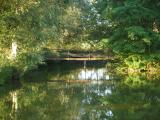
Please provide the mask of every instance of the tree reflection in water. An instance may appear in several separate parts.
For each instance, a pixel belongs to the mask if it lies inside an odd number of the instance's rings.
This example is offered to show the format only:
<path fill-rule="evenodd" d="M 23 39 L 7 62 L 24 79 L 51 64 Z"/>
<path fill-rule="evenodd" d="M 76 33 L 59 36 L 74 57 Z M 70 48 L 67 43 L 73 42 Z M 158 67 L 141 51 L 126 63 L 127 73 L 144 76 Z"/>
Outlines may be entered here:
<path fill-rule="evenodd" d="M 4 94 L 0 94 L 0 119 L 5 120 L 61 120 L 158 120 L 160 111 L 160 86 L 158 77 L 152 80 L 147 80 L 146 75 L 131 75 L 122 77 L 118 80 L 114 79 L 110 80 L 107 79 L 103 80 L 100 76 L 104 76 L 102 78 L 106 78 L 108 75 L 108 71 L 104 71 L 105 69 L 99 68 L 90 68 L 88 73 L 90 74 L 94 71 L 102 71 L 104 72 L 98 74 L 101 81 L 101 85 L 99 82 L 93 84 L 91 83 L 77 83 L 55 82 L 43 82 L 39 83 L 35 82 L 31 83 L 27 82 L 23 82 L 22 88 L 6 92 L 6 88 L 0 88 L 3 93 Z M 72 76 L 77 77 L 83 74 L 82 68 L 78 68 L 65 71 L 60 71 L 58 77 L 55 69 L 44 73 L 43 78 L 50 79 L 48 78 L 61 79 L 68 79 L 68 76 Z M 38 77 L 33 79 L 39 79 L 39 75 Z M 86 78 L 91 79 L 90 77 Z"/>

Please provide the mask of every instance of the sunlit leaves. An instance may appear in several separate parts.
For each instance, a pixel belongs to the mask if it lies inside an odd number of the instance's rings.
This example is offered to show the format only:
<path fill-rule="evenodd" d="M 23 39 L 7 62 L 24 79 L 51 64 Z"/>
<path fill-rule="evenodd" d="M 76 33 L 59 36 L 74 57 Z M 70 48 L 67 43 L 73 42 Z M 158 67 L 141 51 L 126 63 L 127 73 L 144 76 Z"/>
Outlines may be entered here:
<path fill-rule="evenodd" d="M 102 1 L 98 1 L 98 7 L 100 7 L 99 5 L 103 4 L 103 6 L 102 7 L 98 9 L 101 14 L 101 18 L 108 20 L 109 24 L 113 24 L 111 25 L 105 24 L 106 26 L 106 31 L 110 30 L 110 34 L 106 32 L 106 38 L 109 38 L 109 40 L 106 47 L 110 48 L 115 52 L 120 55 L 123 55 L 123 61 L 129 68 L 129 66 L 134 68 L 134 66 L 138 66 L 140 68 L 139 64 L 147 64 L 147 62 L 143 63 L 142 61 L 146 60 L 147 61 L 156 61 L 158 60 L 153 58 L 154 54 L 159 52 L 159 47 L 158 49 L 159 41 L 159 25 L 160 23 L 158 1 L 154 2 L 152 2 L 149 0 L 140 1 L 138 0 L 130 0 L 120 1 L 110 0 L 106 1 L 104 0 L 100 0 Z M 139 53 L 140 58 L 138 58 L 141 62 L 136 64 L 132 59 L 131 62 L 128 58 L 132 55 L 135 56 Z"/>

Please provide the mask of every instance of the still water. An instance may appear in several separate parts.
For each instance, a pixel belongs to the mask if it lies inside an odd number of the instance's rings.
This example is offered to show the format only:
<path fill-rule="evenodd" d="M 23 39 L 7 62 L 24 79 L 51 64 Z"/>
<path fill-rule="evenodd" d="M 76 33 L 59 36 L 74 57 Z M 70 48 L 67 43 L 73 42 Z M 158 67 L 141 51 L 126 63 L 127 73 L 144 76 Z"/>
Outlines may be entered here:
<path fill-rule="evenodd" d="M 82 62 L 59 62 L 57 63 L 51 63 L 45 66 L 42 66 L 38 69 L 26 74 L 19 84 L 14 85 L 2 86 L 0 88 L 0 120 L 160 120 L 160 81 L 158 77 L 150 75 L 143 74 L 139 75 L 130 75 L 120 76 L 115 74 L 111 69 L 106 67 L 107 63 L 102 62 L 98 63 L 92 62 L 87 64 L 86 68 Z"/>

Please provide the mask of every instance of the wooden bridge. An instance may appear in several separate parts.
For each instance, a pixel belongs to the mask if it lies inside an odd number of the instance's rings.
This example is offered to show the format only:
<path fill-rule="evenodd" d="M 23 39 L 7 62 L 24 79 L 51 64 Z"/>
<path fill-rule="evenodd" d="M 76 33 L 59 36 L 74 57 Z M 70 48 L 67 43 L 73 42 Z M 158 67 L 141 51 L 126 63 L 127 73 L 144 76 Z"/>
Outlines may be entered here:
<path fill-rule="evenodd" d="M 54 54 L 48 56 L 47 59 L 48 60 L 63 61 L 61 60 L 66 61 L 97 61 L 112 60 L 114 59 L 113 53 L 109 50 L 91 50 L 87 51 L 81 50 L 69 50 L 57 49 L 53 49 L 53 51 L 50 51 Z"/>

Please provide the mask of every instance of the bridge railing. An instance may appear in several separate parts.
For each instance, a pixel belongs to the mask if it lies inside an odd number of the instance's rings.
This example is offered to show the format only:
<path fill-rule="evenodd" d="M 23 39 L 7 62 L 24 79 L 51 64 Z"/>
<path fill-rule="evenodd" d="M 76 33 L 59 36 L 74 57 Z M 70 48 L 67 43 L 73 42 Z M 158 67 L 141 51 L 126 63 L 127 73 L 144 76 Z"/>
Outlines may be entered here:
<path fill-rule="evenodd" d="M 104 58 L 108 58 L 113 57 L 113 55 L 111 51 L 109 50 L 74 50 L 68 49 L 70 50 L 62 49 L 53 49 L 51 51 L 54 53 L 58 53 L 53 55 L 54 56 L 50 56 L 50 58 L 56 58 L 54 59 L 58 58 L 56 59 L 61 58 L 68 58 L 68 60 L 71 58 L 84 58 L 84 59 L 86 58 L 91 59 L 96 58 L 94 59 L 98 58 L 102 58 L 100 59 Z"/>

